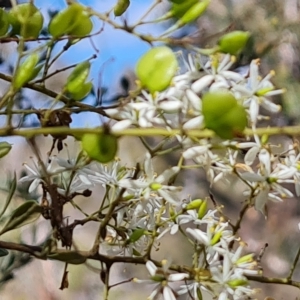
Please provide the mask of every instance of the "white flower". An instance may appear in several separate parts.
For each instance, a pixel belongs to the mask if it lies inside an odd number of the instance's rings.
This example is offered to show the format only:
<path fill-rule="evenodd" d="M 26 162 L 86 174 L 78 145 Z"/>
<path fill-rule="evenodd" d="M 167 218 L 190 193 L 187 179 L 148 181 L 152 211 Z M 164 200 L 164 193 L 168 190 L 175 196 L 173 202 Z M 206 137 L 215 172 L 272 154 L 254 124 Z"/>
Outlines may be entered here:
<path fill-rule="evenodd" d="M 39 164 L 35 162 L 32 159 L 33 163 L 33 168 L 29 167 L 30 166 L 26 163 L 23 164 L 29 173 L 29 174 L 23 177 L 18 181 L 22 183 L 25 182 L 32 181 L 29 187 L 28 192 L 30 193 L 36 190 L 40 183 L 44 181 L 45 177 L 51 177 L 51 174 L 55 172 L 55 170 L 53 166 L 53 160 L 50 160 L 50 162 L 43 163 L 45 167 L 46 170 Z"/>
<path fill-rule="evenodd" d="M 263 107 L 267 110 L 274 113 L 280 111 L 280 106 L 273 103 L 267 98 L 274 95 L 282 94 L 285 90 L 276 90 L 270 80 L 274 75 L 274 71 L 271 71 L 265 78 L 261 78 L 259 74 L 259 66 L 260 62 L 259 59 L 251 61 L 250 68 L 249 79 L 246 85 L 234 84 L 233 88 L 232 90 L 237 98 L 243 99 L 243 103 L 245 107 L 249 108 L 250 118 L 253 124 L 256 124 L 258 117 L 259 110 L 259 106 Z"/>
<path fill-rule="evenodd" d="M 131 177 L 132 175 L 133 170 L 128 168 L 122 167 L 124 168 L 121 167 L 119 159 L 117 159 L 107 164 L 103 164 L 96 162 L 95 161 L 92 165 L 93 169 L 91 174 L 89 176 L 89 180 L 96 184 L 100 183 L 103 187 L 107 186 L 116 187 L 118 186 L 119 179 L 120 180 L 125 177 Z"/>
<path fill-rule="evenodd" d="M 292 144 L 289 147 L 288 153 L 284 160 L 284 164 L 280 163 L 278 165 L 279 168 L 284 169 L 294 169 L 293 179 L 295 179 L 291 182 L 295 184 L 295 188 L 296 194 L 299 198 L 300 194 L 300 161 L 299 163 L 300 158 L 300 154 L 299 152 L 296 156 L 296 152 Z"/>
<path fill-rule="evenodd" d="M 151 276 L 151 280 L 140 280 L 135 277 L 134 282 L 141 283 L 151 283 L 156 285 L 150 296 L 146 299 L 153 300 L 160 294 L 162 294 L 164 300 L 177 300 L 172 289 L 169 284 L 174 282 L 181 281 L 189 277 L 189 275 L 185 273 L 170 273 L 168 269 L 170 265 L 170 261 L 164 260 L 162 262 L 162 268 L 159 270 L 153 262 L 149 260 L 146 264 L 146 267 Z"/>
<path fill-rule="evenodd" d="M 144 176 L 140 178 L 135 180 L 131 179 L 121 179 L 118 184 L 121 187 L 129 189 L 137 190 L 144 199 L 150 199 L 152 192 L 156 193 L 165 200 L 177 206 L 178 197 L 176 192 L 180 191 L 182 187 L 178 187 L 165 185 L 163 183 L 167 181 L 179 172 L 179 167 L 173 167 L 164 171 L 163 173 L 158 176 L 154 173 L 152 162 L 151 158 L 149 153 L 147 153 L 146 158 L 144 165 Z"/>
<path fill-rule="evenodd" d="M 220 249 L 221 241 L 226 242 L 224 243 L 229 243 L 234 240 L 234 237 L 232 231 L 227 229 L 228 223 L 224 223 L 219 221 L 217 224 L 213 222 L 207 223 L 206 232 L 198 228 L 186 228 L 186 232 L 193 236 L 198 242 L 206 247 L 206 251 L 210 258 L 215 256 L 216 254 L 220 254 Z"/>
<path fill-rule="evenodd" d="M 290 198 L 294 195 L 287 189 L 281 186 L 280 183 L 288 182 L 287 179 L 291 178 L 295 173 L 295 168 L 289 168 L 281 169 L 277 168 L 274 170 L 272 170 L 271 157 L 270 153 L 266 149 L 262 149 L 259 154 L 258 157 L 260 161 L 260 169 L 258 173 L 248 172 L 240 173 L 241 178 L 247 181 L 251 184 L 255 183 L 256 194 L 255 205 L 256 209 L 264 213 L 264 208 L 266 203 L 268 199 L 275 201 L 282 201 L 281 197 L 282 198 Z"/>
<path fill-rule="evenodd" d="M 239 82 L 245 79 L 244 77 L 237 73 L 229 70 L 234 63 L 236 59 L 228 54 L 220 58 L 219 54 L 214 56 L 204 65 L 204 69 L 209 75 L 205 75 L 191 85 L 191 89 L 198 94 L 211 85 L 211 87 L 213 90 L 222 88 L 229 89 L 231 85 L 231 82 Z M 219 86 L 214 86 L 216 84 Z"/>

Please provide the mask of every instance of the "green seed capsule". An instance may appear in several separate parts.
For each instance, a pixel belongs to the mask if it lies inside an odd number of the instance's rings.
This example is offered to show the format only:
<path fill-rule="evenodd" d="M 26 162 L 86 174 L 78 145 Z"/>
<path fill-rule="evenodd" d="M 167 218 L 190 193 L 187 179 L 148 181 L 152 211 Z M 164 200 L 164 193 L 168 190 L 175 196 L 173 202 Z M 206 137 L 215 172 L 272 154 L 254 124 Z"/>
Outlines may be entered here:
<path fill-rule="evenodd" d="M 170 2 L 178 4 L 184 3 L 186 0 L 170 0 Z"/>
<path fill-rule="evenodd" d="M 101 134 L 94 134 L 92 133 L 84 134 L 82 138 L 82 146 L 90 158 L 100 162 L 101 163 L 106 163 L 111 161 L 114 159 L 117 152 L 118 146 L 118 138 L 108 133 L 103 133 Z"/>
<path fill-rule="evenodd" d="M 49 32 L 53 37 L 57 37 L 68 34 L 73 35 L 84 36 L 90 33 L 92 29 L 92 23 L 83 6 L 77 3 L 73 3 L 65 9 L 53 17 L 50 23 L 48 28 Z"/>
<path fill-rule="evenodd" d="M 231 93 L 227 92 L 210 92 L 205 94 L 202 98 L 202 111 L 204 118 L 205 123 L 207 128 L 212 130 L 223 139 L 230 139 L 237 135 L 242 133 L 245 128 L 247 124 L 247 115 L 245 110 L 237 101 Z"/>
<path fill-rule="evenodd" d="M 43 16 L 37 8 L 37 7 L 32 4 L 28 3 L 23 3 L 25 4 L 20 4 L 12 8 L 8 14 L 8 18 L 12 28 L 11 34 L 15 34 L 23 36 L 25 38 L 36 38 L 38 37 L 43 26 Z"/>
<path fill-rule="evenodd" d="M 178 67 L 178 63 L 175 55 L 171 49 L 167 47 L 163 46 L 150 49 L 147 53 L 143 55 L 137 64 L 136 72 L 139 79 L 142 85 L 150 90 L 150 92 L 161 91 L 165 89 L 169 86 L 172 79 L 176 73 Z"/>
<path fill-rule="evenodd" d="M 200 219 L 200 220 L 206 215 L 207 211 L 207 200 L 203 200 L 203 201 L 200 206 L 198 212 L 198 219 Z"/>
<path fill-rule="evenodd" d="M 210 245 L 212 246 L 216 244 L 220 241 L 221 238 L 223 233 L 222 231 L 218 231 L 218 233 L 217 231 L 211 240 Z"/>
<path fill-rule="evenodd" d="M 68 75 L 67 81 L 66 88 L 68 92 L 76 94 L 80 91 L 81 87 L 85 82 L 89 74 L 91 64 L 87 61 L 86 61 L 77 65 L 69 76 Z"/>
<path fill-rule="evenodd" d="M 239 286 L 244 286 L 248 284 L 248 281 L 244 279 L 234 279 L 227 282 L 227 283 L 230 287 L 235 288 Z"/>
<path fill-rule="evenodd" d="M 91 91 L 93 86 L 91 82 L 87 82 L 89 83 L 85 83 L 80 87 L 79 87 L 78 91 L 76 91 L 71 94 L 72 98 L 73 99 L 77 101 L 83 100 Z"/>
<path fill-rule="evenodd" d="M 114 9 L 114 15 L 117 17 L 123 15 L 126 11 L 130 4 L 130 0 L 119 0 L 115 6 Z"/>
<path fill-rule="evenodd" d="M 35 69 L 37 64 L 39 60 L 39 56 L 37 53 L 33 53 L 18 67 L 13 83 L 14 88 L 19 89 L 25 85 L 23 84 L 25 84 L 34 78 L 37 74 L 36 69 Z"/>
<path fill-rule="evenodd" d="M 8 31 L 10 23 L 9 25 L 9 18 L 7 13 L 2 9 L 0 9 L 0 37 L 4 36 Z"/>
<path fill-rule="evenodd" d="M 188 204 L 187 203 L 186 210 L 198 209 L 201 205 L 203 201 L 202 199 L 196 199 L 192 201 Z"/>
<path fill-rule="evenodd" d="M 181 2 L 177 1 L 173 1 L 172 0 L 173 4 L 170 10 L 172 16 L 176 18 L 181 18 L 191 7 L 199 2 L 199 0 L 186 0 Z"/>
<path fill-rule="evenodd" d="M 210 0 L 204 0 L 206 1 L 202 1 L 195 4 L 180 18 L 179 22 L 181 26 L 182 26 L 191 22 L 192 22 L 202 15 L 206 10 L 210 2 Z"/>
<path fill-rule="evenodd" d="M 233 31 L 221 37 L 222 38 L 218 41 L 219 49 L 220 51 L 224 53 L 228 53 L 232 55 L 236 55 L 240 53 L 246 45 L 247 42 L 250 36 L 250 32 L 238 31 Z"/>

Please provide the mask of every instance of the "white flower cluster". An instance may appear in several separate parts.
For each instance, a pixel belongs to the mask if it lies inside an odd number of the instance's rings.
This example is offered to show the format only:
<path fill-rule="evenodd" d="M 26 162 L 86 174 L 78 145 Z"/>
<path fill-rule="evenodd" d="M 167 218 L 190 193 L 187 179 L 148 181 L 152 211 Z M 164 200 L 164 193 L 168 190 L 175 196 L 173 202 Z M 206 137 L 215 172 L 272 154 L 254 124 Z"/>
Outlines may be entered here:
<path fill-rule="evenodd" d="M 162 269 L 157 268 L 152 261 L 148 261 L 146 266 L 151 276 L 150 280 L 143 280 L 135 279 L 135 282 L 142 283 L 149 282 L 155 284 L 155 288 L 148 299 L 154 299 L 159 293 L 163 294 L 165 300 L 172 300 L 176 299 L 176 295 L 185 295 L 190 299 L 202 299 L 198 296 L 204 291 L 211 293 L 220 300 L 231 298 L 236 300 L 244 299 L 248 299 L 256 293 L 256 290 L 250 288 L 246 275 L 258 275 L 260 272 L 254 259 L 252 254 L 242 255 L 245 245 L 242 241 L 234 251 L 231 244 L 237 240 L 233 233 L 229 228 L 228 223 L 223 221 L 218 215 L 217 210 L 207 210 L 207 200 L 196 199 L 185 205 L 183 210 L 179 213 L 176 213 L 175 223 L 179 228 L 184 224 L 194 225 L 193 228 L 189 227 L 180 230 L 185 232 L 189 235 L 193 237 L 192 245 L 195 250 L 192 268 L 180 273 L 171 272 L 172 268 L 170 261 L 164 260 L 162 263 Z M 172 285 L 176 282 L 182 282 L 186 282 L 176 291 Z"/>
<path fill-rule="evenodd" d="M 143 127 L 164 126 L 168 128 L 177 127 L 185 129 L 198 129 L 203 127 L 203 117 L 201 111 L 201 97 L 205 92 L 212 91 L 230 91 L 241 103 L 248 110 L 251 125 L 255 127 L 258 120 L 260 118 L 259 111 L 260 106 L 271 112 L 276 112 L 280 111 L 280 107 L 270 101 L 269 97 L 283 93 L 283 90 L 276 90 L 270 80 L 274 73 L 273 71 L 262 79 L 259 74 L 259 60 L 253 60 L 250 65 L 248 74 L 242 75 L 237 72 L 229 70 L 235 62 L 235 58 L 228 55 L 222 55 L 218 54 L 213 56 L 204 64 L 201 63 L 202 58 L 198 56 L 193 57 L 190 55 L 186 64 L 188 70 L 183 74 L 178 75 L 173 78 L 172 84 L 169 88 L 162 92 L 158 92 L 153 95 L 144 90 L 141 95 L 134 98 L 129 102 L 120 106 L 121 107 L 106 110 L 107 114 L 114 119 L 120 120 L 111 128 L 116 131 L 124 129 L 132 125 Z"/>
<path fill-rule="evenodd" d="M 173 184 L 183 165 L 187 170 L 191 165 L 204 169 L 212 185 L 225 178 L 228 174 L 236 176 L 246 187 L 244 195 L 249 206 L 253 205 L 264 214 L 268 200 L 281 201 L 285 198 L 293 197 L 293 193 L 283 185 L 293 183 L 297 194 L 300 195 L 300 172 L 299 153 L 297 145 L 291 145 L 282 153 L 276 153 L 273 145 L 255 135 L 253 140 L 218 140 L 206 138 L 192 138 L 185 135 L 186 130 L 195 129 L 202 130 L 205 126 L 202 111 L 202 96 L 208 91 L 226 91 L 233 94 L 237 100 L 247 111 L 249 126 L 255 131 L 259 120 L 263 118 L 260 114 L 260 106 L 270 112 L 278 112 L 280 107 L 271 102 L 270 96 L 282 93 L 284 90 L 276 90 L 270 80 L 272 72 L 262 79 L 259 74 L 259 60 L 251 61 L 248 73 L 243 75 L 230 70 L 235 61 L 232 56 L 216 54 L 205 61 L 200 57 L 189 56 L 186 66 L 187 71 L 174 77 L 171 86 L 163 92 L 151 94 L 144 90 L 140 95 L 114 109 L 107 109 L 107 114 L 117 122 L 110 129 L 115 132 L 134 126 L 139 128 L 154 127 L 182 129 L 182 134 L 173 137 L 172 142 L 177 144 L 182 153 L 178 164 L 165 170 L 160 174 L 154 173 L 153 160 L 154 153 L 146 153 L 144 163 L 139 170 L 122 166 L 118 160 L 105 165 L 90 161 L 82 152 L 75 158 L 63 159 L 55 156 L 50 158 L 50 163 L 39 164 L 32 168 L 25 164 L 29 174 L 19 180 L 23 182 L 30 181 L 29 192 L 33 192 L 41 184 L 56 184 L 61 195 L 68 196 L 101 185 L 105 190 L 103 202 L 98 213 L 100 223 L 109 209 L 113 209 L 112 217 L 105 224 L 105 236 L 101 236 L 100 250 L 103 254 L 114 255 L 145 256 L 148 260 L 146 266 L 151 276 L 150 281 L 156 285 L 149 299 L 156 299 L 161 293 L 165 300 L 172 300 L 185 293 L 188 299 L 199 299 L 202 291 L 210 292 L 220 300 L 231 299 L 251 299 L 255 291 L 248 284 L 247 275 L 258 275 L 260 272 L 253 254 L 241 254 L 246 245 L 238 239 L 230 228 L 230 224 L 224 221 L 219 209 L 209 210 L 207 200 L 198 199 L 185 202 L 180 192 L 182 188 Z M 182 234 L 193 247 L 194 254 L 191 266 L 180 270 L 171 265 L 170 260 L 158 263 L 151 259 L 151 251 L 159 245 L 159 239 L 167 233 L 173 234 Z M 181 282 L 179 289 L 173 283 Z M 141 283 L 146 281 L 134 279 Z"/>
<path fill-rule="evenodd" d="M 190 55 L 185 63 L 187 71 L 174 77 L 171 86 L 163 92 L 151 94 L 143 90 L 142 95 L 135 98 L 126 104 L 114 109 L 108 109 L 107 112 L 110 116 L 118 121 L 111 129 L 118 131 L 132 125 L 140 127 L 151 127 L 180 128 L 184 130 L 204 128 L 201 97 L 207 92 L 218 91 L 229 91 L 245 107 L 248 114 L 249 125 L 254 131 L 257 126 L 257 122 L 264 117 L 260 115 L 260 106 L 271 113 L 280 112 L 280 106 L 273 103 L 269 97 L 283 93 L 283 89 L 276 90 L 270 79 L 274 74 L 273 70 L 263 78 L 259 75 L 259 59 L 253 60 L 250 65 L 247 73 L 242 75 L 235 71 L 230 70 L 235 61 L 234 56 L 217 54 L 210 57 L 206 62 L 202 63 L 204 59 L 200 56 L 193 57 Z M 256 208 L 263 212 L 267 199 L 279 201 L 283 198 L 292 197 L 292 193 L 280 184 L 285 183 L 294 183 L 299 196 L 298 164 L 295 154 L 295 150 L 290 149 L 284 162 L 277 164 L 278 160 L 273 154 L 269 145 L 264 145 L 256 135 L 253 142 L 247 142 L 222 141 L 214 144 L 210 139 L 190 139 L 183 134 L 176 137 L 183 149 L 187 149 L 183 153 L 183 159 L 190 160 L 206 170 L 207 176 L 213 184 L 229 173 L 237 175 L 252 189 L 244 194 L 251 195 L 250 201 L 255 204 Z M 244 166 L 238 160 L 240 150 L 248 150 L 245 159 Z M 215 150 L 221 148 L 226 149 L 227 155 L 219 156 Z M 255 167 L 257 163 L 257 155 L 259 160 L 259 168 Z"/>

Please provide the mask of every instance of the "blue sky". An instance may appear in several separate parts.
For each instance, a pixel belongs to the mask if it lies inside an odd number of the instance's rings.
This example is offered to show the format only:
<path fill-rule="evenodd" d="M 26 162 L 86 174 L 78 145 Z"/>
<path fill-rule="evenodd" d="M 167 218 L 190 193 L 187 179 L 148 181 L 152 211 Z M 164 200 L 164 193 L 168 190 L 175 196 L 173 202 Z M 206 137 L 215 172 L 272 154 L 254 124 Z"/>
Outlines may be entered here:
<path fill-rule="evenodd" d="M 109 86 L 115 80 L 120 78 L 123 72 L 129 69 L 133 69 L 138 59 L 150 48 L 149 44 L 140 40 L 132 35 L 120 30 L 115 30 L 110 26 L 106 25 L 103 32 L 100 35 L 93 37 L 93 42 L 99 51 L 97 59 L 93 62 L 91 72 L 91 77 L 97 85 L 98 79 L 98 74 L 101 67 L 105 62 L 110 61 L 105 66 L 103 76 L 103 86 Z M 91 44 L 88 40 L 84 40 L 71 48 L 66 54 L 62 56 L 63 63 L 72 64 L 84 59 L 91 57 L 95 52 Z M 150 0 L 132 0 L 129 8 L 125 15 L 126 20 L 130 23 L 135 21 L 147 8 L 154 1 Z M 94 0 L 81 0 L 80 2 L 85 5 L 90 6 L 99 11 L 106 11 L 112 7 L 115 1 L 107 0 L 98 1 Z M 44 0 L 35 0 L 36 6 L 42 10 L 45 16 L 47 7 L 53 9 L 63 9 L 66 5 L 64 0 L 56 0 L 48 1 L 46 5 Z M 158 33 L 157 26 L 144 26 L 143 30 L 153 33 Z M 103 25 L 94 17 L 94 31 L 96 31 Z"/>

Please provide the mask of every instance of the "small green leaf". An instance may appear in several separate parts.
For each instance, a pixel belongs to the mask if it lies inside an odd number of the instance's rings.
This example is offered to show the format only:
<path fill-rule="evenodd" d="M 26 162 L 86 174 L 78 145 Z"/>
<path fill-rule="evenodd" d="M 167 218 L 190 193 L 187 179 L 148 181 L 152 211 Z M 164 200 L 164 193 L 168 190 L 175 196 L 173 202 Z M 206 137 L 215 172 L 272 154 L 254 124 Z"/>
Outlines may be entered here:
<path fill-rule="evenodd" d="M 118 146 L 118 141 L 117 137 L 108 133 L 102 132 L 104 133 L 99 134 L 95 134 L 91 133 L 85 134 L 82 137 L 82 144 L 83 150 L 85 150 L 87 154 L 90 158 L 95 160 L 101 163 L 107 163 L 113 160 L 114 159 L 117 152 Z"/>
<path fill-rule="evenodd" d="M 114 15 L 117 17 L 123 15 L 126 11 L 130 4 L 130 0 L 118 0 L 118 1 L 114 8 Z"/>
<path fill-rule="evenodd" d="M 0 257 L 1 257 L 5 256 L 9 254 L 8 250 L 1 248 L 0 249 Z"/>
<path fill-rule="evenodd" d="M 68 75 L 66 87 L 67 91 L 71 93 L 72 95 L 73 93 L 75 94 L 79 92 L 81 88 L 81 87 L 85 82 L 89 74 L 90 68 L 90 62 L 86 61 L 77 65 L 69 76 Z"/>
<path fill-rule="evenodd" d="M 240 53 L 246 45 L 248 40 L 250 36 L 250 32 L 238 31 L 233 31 L 222 36 L 218 42 L 219 48 L 220 51 L 224 53 L 228 53 L 232 55 L 236 55 Z"/>
<path fill-rule="evenodd" d="M 1 158 L 7 155 L 10 151 L 12 147 L 10 143 L 9 145 L 9 143 L 4 141 L 5 142 L 0 142 L 0 158 Z"/>
<path fill-rule="evenodd" d="M 1 230 L 0 235 L 1 235 L 11 230 L 16 229 L 30 223 L 35 221 L 36 220 L 40 217 L 42 211 L 42 207 L 38 205 L 35 201 L 27 201 L 13 211 L 8 221 L 5 225 L 3 229 Z"/>
<path fill-rule="evenodd" d="M 136 248 L 133 248 L 132 251 L 133 255 L 139 257 L 143 256 L 142 255 Z"/>
<path fill-rule="evenodd" d="M 227 92 L 211 92 L 204 95 L 202 99 L 202 111 L 204 118 L 205 124 L 207 128 L 212 130 L 223 139 L 231 139 L 236 136 L 242 133 L 245 128 L 247 124 L 247 115 L 245 109 L 239 104 L 231 93 Z"/>
<path fill-rule="evenodd" d="M 145 229 L 141 228 L 137 228 L 139 229 L 134 230 L 132 234 L 130 235 L 129 240 L 128 238 L 129 243 L 134 243 L 140 239 L 144 234 L 145 233 Z"/>
<path fill-rule="evenodd" d="M 1 212 L 0 214 L 0 218 L 2 217 L 9 205 L 15 192 L 17 184 L 16 173 L 14 173 L 14 177 L 11 183 L 9 191 L 7 197 L 5 201 L 4 207 L 3 207 Z"/>
<path fill-rule="evenodd" d="M 34 54 L 29 55 L 25 61 L 18 67 L 13 83 L 14 88 L 19 89 L 35 77 L 38 73 L 36 70 L 36 66 L 39 60 L 39 55 L 36 53 L 32 53 Z"/>
<path fill-rule="evenodd" d="M 64 252 L 61 252 L 50 254 L 47 256 L 49 259 L 57 260 L 71 264 L 81 264 L 85 263 L 86 259 L 86 257 L 76 251 L 68 251 Z"/>
<path fill-rule="evenodd" d="M 145 54 L 141 58 L 137 64 L 136 72 L 138 77 L 141 82 L 142 86 L 148 88 L 152 92 L 165 90 L 170 84 L 173 78 L 177 71 L 178 67 L 178 63 L 175 55 L 171 49 L 162 45 L 161 47 L 152 48 Z"/>

